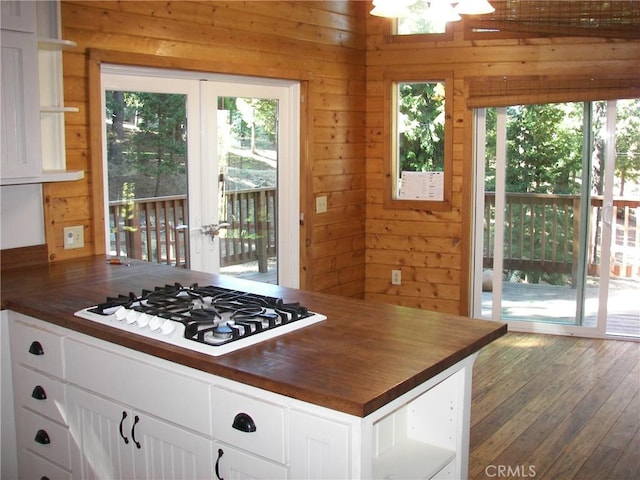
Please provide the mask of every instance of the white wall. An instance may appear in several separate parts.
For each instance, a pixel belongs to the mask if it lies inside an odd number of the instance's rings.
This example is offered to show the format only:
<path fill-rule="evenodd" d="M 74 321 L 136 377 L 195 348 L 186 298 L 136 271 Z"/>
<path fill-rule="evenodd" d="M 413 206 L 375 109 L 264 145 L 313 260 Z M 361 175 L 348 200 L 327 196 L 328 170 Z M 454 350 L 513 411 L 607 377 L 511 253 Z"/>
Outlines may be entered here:
<path fill-rule="evenodd" d="M 29 184 L 27 185 L 0 186 L 0 249 L 5 249 L 45 244 L 43 197 L 41 184 Z"/>

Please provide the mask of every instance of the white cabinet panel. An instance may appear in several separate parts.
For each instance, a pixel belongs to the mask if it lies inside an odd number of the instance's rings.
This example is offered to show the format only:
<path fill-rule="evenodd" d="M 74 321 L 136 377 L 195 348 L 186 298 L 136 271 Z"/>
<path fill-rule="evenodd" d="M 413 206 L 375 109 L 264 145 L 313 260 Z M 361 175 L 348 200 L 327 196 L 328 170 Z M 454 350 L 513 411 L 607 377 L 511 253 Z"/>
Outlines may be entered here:
<path fill-rule="evenodd" d="M 36 2 L 31 0 L 2 0 L 0 3 L 0 20 L 2 29 L 34 33 L 36 28 Z"/>
<path fill-rule="evenodd" d="M 71 480 L 72 476 L 70 472 L 38 456 L 27 450 L 21 452 L 25 460 L 22 465 L 20 478 L 27 479 L 35 479 L 64 480 Z"/>
<path fill-rule="evenodd" d="M 73 465 L 74 477 L 85 479 L 127 479 L 131 478 L 155 480 L 184 479 L 205 479 L 213 477 L 212 442 L 208 439 L 161 421 L 143 413 L 138 413 L 116 402 L 96 396 L 73 387 L 69 387 L 70 429 L 78 447 L 73 456 Z"/>
<path fill-rule="evenodd" d="M 0 178 L 32 177 L 41 174 L 41 152 L 38 83 L 37 44 L 35 34 L 1 30 L 1 79 L 0 83 L 2 123 L 0 141 Z"/>
<path fill-rule="evenodd" d="M 185 374 L 184 367 L 181 372 L 170 370 L 168 362 L 162 367 L 138 359 L 134 352 L 119 347 L 118 353 L 97 347 L 98 343 L 87 338 L 87 342 L 68 338 L 65 342 L 66 377 L 69 382 L 118 401 L 124 404 L 135 406 L 158 417 L 207 435 L 211 435 L 210 397 L 209 385 Z M 148 357 L 151 362 L 154 357 Z"/>
<path fill-rule="evenodd" d="M 58 424 L 47 418 L 36 414 L 22 407 L 16 407 L 17 442 L 21 449 L 25 449 L 45 458 L 62 467 L 68 469 L 70 468 L 70 453 L 69 432 L 66 426 Z M 26 463 L 19 451 L 20 472 Z"/>
<path fill-rule="evenodd" d="M 62 337 L 48 329 L 45 323 L 39 322 L 35 323 L 28 317 L 18 313 L 11 313 L 15 321 L 10 324 L 13 362 L 25 365 L 59 378 L 63 378 L 62 341 Z M 34 325 L 42 325 L 37 327 Z"/>
<path fill-rule="evenodd" d="M 22 366 L 16 366 L 14 378 L 14 396 L 16 404 L 24 407 L 49 418 L 61 424 L 66 424 L 65 399 L 65 391 L 63 383 L 54 378 L 32 370 Z"/>
<path fill-rule="evenodd" d="M 217 387 L 212 387 L 213 425 L 215 438 L 250 452 L 270 459 L 280 463 L 285 463 L 285 412 L 283 407 L 241 394 Z M 243 426 L 252 421 L 256 430 L 251 431 Z"/>
<path fill-rule="evenodd" d="M 216 480 L 239 480 L 244 479 L 263 480 L 285 480 L 288 478 L 296 478 L 300 479 L 304 477 L 290 477 L 285 466 L 268 461 L 245 453 L 223 444 L 216 444 L 215 449 L 216 462 L 215 467 Z"/>
<path fill-rule="evenodd" d="M 290 473 L 292 478 L 335 479 L 351 479 L 351 472 L 350 427 L 348 425 L 293 409 L 290 413 Z"/>

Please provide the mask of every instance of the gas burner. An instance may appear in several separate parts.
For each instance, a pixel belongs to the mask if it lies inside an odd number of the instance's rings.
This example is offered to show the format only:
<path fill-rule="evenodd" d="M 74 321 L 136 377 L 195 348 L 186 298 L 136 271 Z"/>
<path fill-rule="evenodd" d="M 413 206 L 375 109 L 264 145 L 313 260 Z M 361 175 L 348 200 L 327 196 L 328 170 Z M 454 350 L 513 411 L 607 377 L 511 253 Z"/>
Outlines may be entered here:
<path fill-rule="evenodd" d="M 285 303 L 283 299 L 213 286 L 201 286 L 194 284 L 188 287 L 176 283 L 143 291 L 138 295 L 132 293 L 110 297 L 103 303 L 75 312 L 76 316 L 108 325 L 140 335 L 216 356 L 236 350 L 310 325 L 326 319 L 323 315 L 309 311 L 298 303 Z"/>

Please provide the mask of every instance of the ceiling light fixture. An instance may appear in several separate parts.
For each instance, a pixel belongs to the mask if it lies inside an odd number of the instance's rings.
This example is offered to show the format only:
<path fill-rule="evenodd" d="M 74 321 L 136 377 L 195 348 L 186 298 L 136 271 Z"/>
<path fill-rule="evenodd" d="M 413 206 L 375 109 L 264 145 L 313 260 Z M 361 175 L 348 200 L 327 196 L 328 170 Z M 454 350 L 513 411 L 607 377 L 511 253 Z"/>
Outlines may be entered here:
<path fill-rule="evenodd" d="M 405 16 L 409 14 L 408 7 L 416 2 L 416 0 L 373 0 L 373 8 L 370 12 L 371 15 L 382 17 L 395 18 Z"/>
<path fill-rule="evenodd" d="M 427 11 L 429 16 L 441 22 L 457 21 L 461 19 L 460 15 L 474 15 L 492 13 L 496 9 L 486 0 L 433 0 L 423 3 L 428 3 L 429 7 Z M 373 0 L 373 8 L 370 12 L 370 14 L 381 17 L 396 18 L 410 15 L 409 8 L 419 0 Z"/>

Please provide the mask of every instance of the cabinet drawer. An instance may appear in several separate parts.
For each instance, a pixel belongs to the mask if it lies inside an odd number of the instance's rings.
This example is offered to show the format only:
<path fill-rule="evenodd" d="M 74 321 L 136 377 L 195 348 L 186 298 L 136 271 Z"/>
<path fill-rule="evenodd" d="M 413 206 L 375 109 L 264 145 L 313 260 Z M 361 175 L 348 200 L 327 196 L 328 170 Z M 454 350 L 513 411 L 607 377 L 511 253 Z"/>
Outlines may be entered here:
<path fill-rule="evenodd" d="M 285 463 L 285 408 L 279 405 L 268 403 L 258 399 L 217 387 L 212 387 L 213 417 L 213 430 L 214 438 L 253 453 L 281 463 Z M 250 429 L 243 427 L 251 422 L 255 425 L 255 431 L 245 431 Z M 233 428 L 235 422 L 238 428 Z"/>
<path fill-rule="evenodd" d="M 26 449 L 48 460 L 57 464 L 66 469 L 70 469 L 70 457 L 69 432 L 67 428 L 56 423 L 48 419 L 23 408 L 16 409 L 17 414 L 16 423 L 17 437 L 19 450 Z M 46 433 L 47 443 L 42 443 L 36 440 L 36 437 L 45 435 L 41 431 Z"/>
<path fill-rule="evenodd" d="M 131 352 L 124 348 L 110 345 L 103 349 L 100 342 L 86 342 L 69 338 L 65 339 L 65 358 L 67 378 L 68 382 L 104 396 L 116 399 L 121 403 L 154 415 L 176 424 L 211 437 L 209 384 L 203 382 L 189 376 L 186 367 L 178 369 L 154 357 L 148 357 L 153 364 L 133 358 L 136 352 Z"/>
<path fill-rule="evenodd" d="M 63 409 L 66 404 L 64 384 L 55 378 L 39 373 L 23 366 L 16 366 L 13 371 L 14 395 L 15 403 L 17 407 L 21 406 L 32 410 L 57 422 L 66 425 L 65 413 Z"/>
<path fill-rule="evenodd" d="M 62 337 L 38 325 L 38 323 L 21 314 L 10 313 L 15 321 L 10 323 L 11 350 L 14 362 L 23 364 L 57 377 L 63 378 L 64 374 L 62 351 Z"/>
<path fill-rule="evenodd" d="M 221 443 L 215 444 L 214 453 L 217 460 L 216 464 L 218 469 L 218 478 L 229 479 L 237 479 L 241 478 L 254 479 L 258 480 L 263 479 L 274 479 L 285 480 L 289 478 L 287 468 L 282 465 L 276 464 L 260 458 L 241 452 Z"/>
<path fill-rule="evenodd" d="M 20 457 L 19 472 L 20 478 L 37 480 L 46 478 L 50 480 L 71 480 L 72 476 L 70 472 L 40 457 L 25 449 L 21 450 Z"/>

